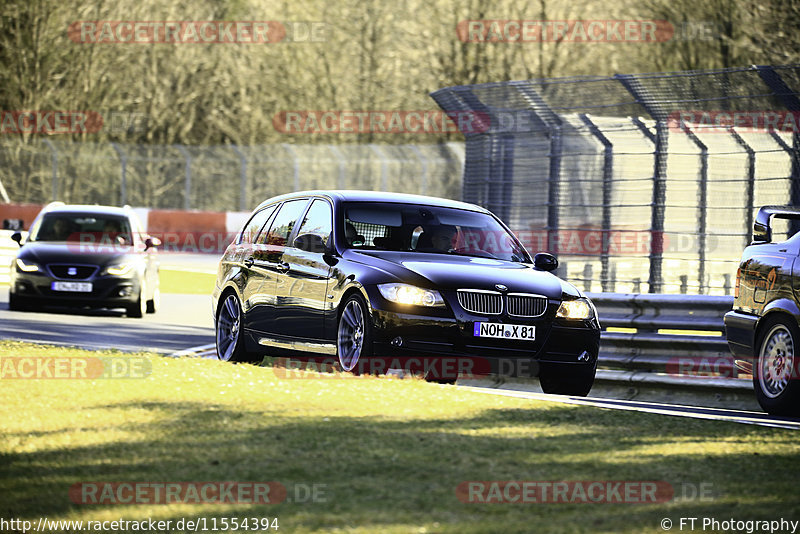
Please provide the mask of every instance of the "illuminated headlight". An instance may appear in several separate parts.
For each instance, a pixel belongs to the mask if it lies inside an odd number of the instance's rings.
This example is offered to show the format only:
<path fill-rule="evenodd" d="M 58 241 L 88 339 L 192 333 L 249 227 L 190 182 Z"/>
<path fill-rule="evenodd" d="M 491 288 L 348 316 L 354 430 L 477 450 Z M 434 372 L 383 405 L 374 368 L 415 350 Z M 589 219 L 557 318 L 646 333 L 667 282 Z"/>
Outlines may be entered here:
<path fill-rule="evenodd" d="M 444 303 L 442 298 L 438 291 L 424 289 L 411 285 L 399 283 L 379 284 L 378 288 L 384 298 L 388 300 L 399 304 L 412 305 L 431 307 L 443 307 Z"/>
<path fill-rule="evenodd" d="M 109 274 L 115 276 L 125 276 L 129 274 L 133 271 L 134 267 L 134 262 L 128 262 L 126 263 L 115 264 L 109 266 L 104 270 L 103 274 Z"/>
<path fill-rule="evenodd" d="M 33 262 L 27 262 L 23 260 L 18 258 L 16 261 L 17 270 L 23 272 L 36 272 L 40 270 L 39 265 Z"/>
<path fill-rule="evenodd" d="M 559 318 L 580 320 L 593 318 L 594 314 L 594 309 L 591 303 L 586 299 L 576 299 L 574 300 L 566 300 L 561 303 L 556 315 Z"/>

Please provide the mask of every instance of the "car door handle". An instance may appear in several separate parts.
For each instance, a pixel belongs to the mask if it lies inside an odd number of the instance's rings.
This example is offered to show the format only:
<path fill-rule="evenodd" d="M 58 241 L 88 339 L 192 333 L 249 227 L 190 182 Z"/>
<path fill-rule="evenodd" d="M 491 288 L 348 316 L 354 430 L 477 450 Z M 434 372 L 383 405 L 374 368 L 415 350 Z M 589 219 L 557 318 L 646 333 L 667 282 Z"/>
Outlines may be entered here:
<path fill-rule="evenodd" d="M 254 262 L 253 258 L 252 257 L 248 257 L 243 262 L 245 266 L 249 268 L 253 266 Z"/>

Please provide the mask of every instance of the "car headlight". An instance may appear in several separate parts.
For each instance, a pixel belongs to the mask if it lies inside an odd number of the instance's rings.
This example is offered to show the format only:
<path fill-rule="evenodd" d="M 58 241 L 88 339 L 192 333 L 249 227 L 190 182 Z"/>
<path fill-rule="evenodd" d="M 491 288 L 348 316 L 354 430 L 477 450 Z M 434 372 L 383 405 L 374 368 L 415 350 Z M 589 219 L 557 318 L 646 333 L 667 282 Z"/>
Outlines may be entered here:
<path fill-rule="evenodd" d="M 379 284 L 378 288 L 383 297 L 388 300 L 399 304 L 412 305 L 431 307 L 444 307 L 444 302 L 439 292 L 434 290 L 423 289 L 412 285 L 399 283 Z"/>
<path fill-rule="evenodd" d="M 586 299 L 566 300 L 562 302 L 556 314 L 557 318 L 580 320 L 591 319 L 594 315 L 594 309 L 591 303 Z"/>
<path fill-rule="evenodd" d="M 135 264 L 132 262 L 126 262 L 122 263 L 110 265 L 104 270 L 103 274 L 109 274 L 115 276 L 125 276 L 129 274 L 133 271 Z"/>
<path fill-rule="evenodd" d="M 31 273 L 32 272 L 37 272 L 41 270 L 38 264 L 33 262 L 27 262 L 22 259 L 18 258 L 16 260 L 16 266 L 18 271 Z"/>

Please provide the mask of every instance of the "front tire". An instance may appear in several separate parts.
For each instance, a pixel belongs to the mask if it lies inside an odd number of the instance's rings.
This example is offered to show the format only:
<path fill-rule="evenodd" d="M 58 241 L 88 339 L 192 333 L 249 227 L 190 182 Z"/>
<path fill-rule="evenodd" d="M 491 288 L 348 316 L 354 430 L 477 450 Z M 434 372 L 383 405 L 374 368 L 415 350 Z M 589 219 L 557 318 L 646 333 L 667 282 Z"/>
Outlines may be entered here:
<path fill-rule="evenodd" d="M 595 378 L 597 363 L 597 359 L 590 365 L 576 364 L 563 364 L 541 363 L 539 378 L 543 393 L 586 397 L 590 391 Z"/>
<path fill-rule="evenodd" d="M 775 415 L 800 415 L 800 389 L 797 373 L 800 357 L 797 344 L 800 340 L 800 330 L 794 320 L 786 317 L 777 317 L 767 321 L 761 330 L 753 373 L 753 383 L 757 401 L 765 412 Z"/>
<path fill-rule="evenodd" d="M 29 304 L 21 297 L 16 296 L 14 293 L 9 293 L 9 297 L 8 308 L 11 311 L 26 311 L 30 309 Z"/>
<path fill-rule="evenodd" d="M 243 336 L 241 330 L 243 313 L 237 296 L 229 292 L 220 302 L 217 313 L 217 319 L 215 324 L 216 332 L 216 347 L 218 358 L 223 361 L 240 362 L 252 362 L 258 360 L 245 350 Z"/>
<path fill-rule="evenodd" d="M 342 309 L 337 330 L 337 357 L 342 370 L 358 374 L 358 362 L 363 358 L 368 358 L 372 353 L 372 339 L 371 326 L 367 312 L 368 308 L 366 302 L 360 295 L 354 294 L 347 299 Z"/>
<path fill-rule="evenodd" d="M 145 293 L 146 289 L 143 280 L 140 284 L 140 288 L 138 296 L 136 301 L 130 305 L 126 307 L 126 313 L 128 317 L 137 318 L 142 318 L 145 314 L 147 310 L 147 305 L 145 297 Z"/>

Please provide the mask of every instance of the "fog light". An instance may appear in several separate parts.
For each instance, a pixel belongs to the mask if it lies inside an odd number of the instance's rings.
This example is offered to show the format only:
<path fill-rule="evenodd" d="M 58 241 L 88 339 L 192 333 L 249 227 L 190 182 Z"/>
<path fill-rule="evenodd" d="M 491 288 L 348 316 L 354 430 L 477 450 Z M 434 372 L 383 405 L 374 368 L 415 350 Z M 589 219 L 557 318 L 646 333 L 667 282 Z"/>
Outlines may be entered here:
<path fill-rule="evenodd" d="M 390 342 L 392 346 L 398 347 L 402 347 L 404 342 L 404 341 L 402 337 L 398 336 L 399 337 L 396 337 Z"/>

